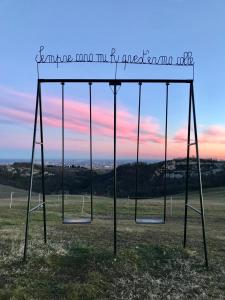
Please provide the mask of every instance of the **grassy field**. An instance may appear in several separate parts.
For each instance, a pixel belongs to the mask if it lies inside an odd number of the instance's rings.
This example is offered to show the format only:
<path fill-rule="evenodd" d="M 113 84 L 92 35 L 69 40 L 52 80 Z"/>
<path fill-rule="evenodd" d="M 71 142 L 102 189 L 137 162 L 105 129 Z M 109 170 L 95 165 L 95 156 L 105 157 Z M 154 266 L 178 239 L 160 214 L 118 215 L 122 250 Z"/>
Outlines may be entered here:
<path fill-rule="evenodd" d="M 28 259 L 26 263 L 22 263 L 24 240 L 25 215 L 27 192 L 9 187 L 0 186 L 0 299 L 173 299 L 225 299 L 225 188 L 209 189 L 204 192 L 207 236 L 209 257 L 209 271 L 204 268 L 204 260 L 200 219 L 198 214 L 189 210 L 188 229 L 188 241 L 186 250 L 182 248 L 183 231 L 184 195 L 175 195 L 172 199 L 173 208 L 171 217 L 170 197 L 168 197 L 167 214 L 167 225 L 135 225 L 134 220 L 134 201 L 127 199 L 118 199 L 118 254 L 116 259 L 113 255 L 113 202 L 111 198 L 94 197 L 94 222 L 90 225 L 61 225 L 61 200 L 56 196 L 47 196 L 47 246 L 43 242 L 42 209 L 32 213 L 30 220 L 30 229 L 28 253 Z M 147 201 L 141 200 L 138 212 L 140 216 L 149 215 L 157 216 L 162 210 L 162 199 L 155 199 Z M 66 199 L 65 211 L 67 216 L 81 215 L 82 211 L 83 197 L 68 195 Z M 199 207 L 198 193 L 191 193 L 190 198 L 192 205 Z M 90 204 L 85 196 L 83 215 L 87 215 L 90 208 Z M 38 204 L 38 195 L 33 195 L 32 206 Z M 10 194 L 14 190 L 12 208 L 10 209 Z"/>

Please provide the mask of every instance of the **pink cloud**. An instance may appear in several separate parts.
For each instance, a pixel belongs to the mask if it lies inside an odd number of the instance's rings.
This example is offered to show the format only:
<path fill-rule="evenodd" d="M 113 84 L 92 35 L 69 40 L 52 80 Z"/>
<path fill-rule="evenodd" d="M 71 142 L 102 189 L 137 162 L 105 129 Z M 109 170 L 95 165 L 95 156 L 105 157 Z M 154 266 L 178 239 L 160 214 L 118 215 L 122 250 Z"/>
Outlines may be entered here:
<path fill-rule="evenodd" d="M 2 93 L 3 93 L 7 95 L 10 95 L 18 97 L 25 99 L 27 99 L 34 100 L 35 96 L 32 94 L 28 94 L 30 93 L 18 91 L 10 87 L 5 87 L 7 86 L 0 85 L 1 94 Z"/>
<path fill-rule="evenodd" d="M 185 127 L 181 128 L 176 132 L 174 137 L 173 138 L 173 142 L 176 143 L 186 143 L 187 141 L 187 128 L 183 128 Z"/>
<path fill-rule="evenodd" d="M 200 126 L 198 129 L 198 133 L 199 149 L 201 157 L 211 157 L 224 159 L 225 157 L 225 127 L 224 127 L 220 125 L 211 125 L 211 126 L 203 128 L 205 127 Z M 172 140 L 173 144 L 175 145 L 179 145 L 176 149 L 175 151 L 178 155 L 185 152 L 186 147 L 187 143 L 187 128 L 180 128 L 176 133 Z M 191 147 L 191 154 L 195 155 L 195 147 Z M 192 131 L 192 135 L 191 135 L 193 138 L 193 129 Z"/>
<path fill-rule="evenodd" d="M 66 99 L 65 106 L 65 128 L 75 133 L 89 134 L 89 105 L 78 100 Z M 1 91 L 9 95 L 21 98 L 20 104 L 19 108 L 1 108 L 2 114 L 7 118 L 26 123 L 32 123 L 34 118 L 32 110 L 31 112 L 20 108 L 25 104 L 27 109 L 27 101 L 23 100 L 34 100 L 28 102 L 34 106 L 35 96 L 27 93 L 17 91 L 11 88 L 0 86 Z M 93 108 L 93 113 L 92 117 L 93 123 L 93 134 L 100 136 L 105 135 L 103 136 L 113 137 L 113 111 L 109 108 L 95 105 Z M 137 137 L 137 115 L 132 114 L 125 108 L 118 108 L 117 113 L 117 138 L 120 139 L 136 141 Z M 60 128 L 61 126 L 61 99 L 53 97 L 44 97 L 43 106 L 43 118 L 44 124 L 51 127 Z M 163 137 L 160 132 L 159 122 L 151 117 L 142 117 L 141 120 L 140 139 L 140 143 L 145 143 L 149 142 L 163 144 Z"/>
<path fill-rule="evenodd" d="M 75 130 L 85 133 L 85 129 L 87 134 L 89 133 L 89 105 L 80 101 L 76 100 L 67 99 L 65 106 L 65 119 L 67 120 L 65 124 L 65 128 Z M 93 106 L 92 113 L 93 129 L 93 133 L 98 135 L 102 135 L 110 137 L 114 136 L 113 135 L 113 111 L 109 108 L 104 108 L 100 106 Z M 124 140 L 130 139 L 136 142 L 137 136 L 137 115 L 133 115 L 128 111 L 121 108 L 117 110 L 117 137 Z M 142 117 L 141 122 L 141 130 L 140 141 L 143 143 L 148 142 L 159 143 L 163 143 L 163 138 L 160 132 L 160 127 L 158 121 L 150 117 Z M 53 111 L 59 113 L 61 110 L 61 100 L 57 98 L 48 98 L 48 106 L 54 107 Z M 55 123 L 55 126 L 61 126 L 60 120 L 58 120 L 59 124 Z"/>
<path fill-rule="evenodd" d="M 31 113 L 27 112 L 20 110 L 22 111 L 12 108 L 0 107 L 0 114 L 9 119 L 11 119 L 15 121 L 21 121 L 26 123 L 30 123 L 34 121 L 34 117 Z"/>
<path fill-rule="evenodd" d="M 76 149 L 78 140 L 79 140 L 79 150 L 87 148 L 87 144 L 89 132 L 89 105 L 79 100 L 66 99 L 65 104 L 65 129 L 70 132 L 70 135 L 74 135 L 73 139 L 67 139 L 67 149 L 70 150 Z M 93 105 L 92 109 L 93 133 L 96 145 L 95 146 L 96 151 L 102 151 L 105 153 L 112 152 L 113 122 L 113 112 L 111 108 L 98 105 Z M 134 152 L 136 148 L 137 130 L 137 115 L 131 113 L 125 108 L 118 107 L 117 114 L 117 137 L 120 141 L 121 152 L 125 154 L 126 153 Z M 34 119 L 34 114 L 33 110 L 26 111 L 23 106 L 27 99 L 31 99 L 31 95 L 18 92 L 12 90 L 8 90 L 9 94 L 15 96 L 20 97 L 21 106 L 19 108 L 9 107 L 0 107 L 0 112 L 4 117 L 17 123 L 23 123 L 32 127 Z M 53 97 L 43 97 L 43 120 L 45 127 L 44 133 L 52 128 L 53 129 L 61 129 L 61 99 Z M 160 126 L 158 121 L 151 117 L 141 117 L 140 143 L 143 144 L 148 143 L 159 144 L 163 144 L 163 138 L 160 132 Z M 51 142 L 52 137 L 47 138 L 48 149 L 59 148 L 61 143 Z M 85 136 L 83 143 L 78 136 L 79 135 Z M 35 98 L 33 97 L 32 106 L 34 106 Z M 59 133 L 58 139 L 61 139 L 61 134 Z M 32 104 L 30 100 L 28 104 Z M 54 134 L 54 140 L 56 137 Z"/>
<path fill-rule="evenodd" d="M 200 136 L 200 142 L 202 143 L 225 144 L 225 129 L 223 126 L 219 125 L 212 125 L 210 126 L 204 130 L 202 132 Z"/>
<path fill-rule="evenodd" d="M 78 99 L 66 98 L 65 105 L 65 128 L 67 133 L 66 140 L 66 151 L 88 152 L 89 134 L 89 105 Z M 113 109 L 109 107 L 105 107 L 98 104 L 92 106 L 93 136 L 93 151 L 99 154 L 113 154 Z M 0 88 L 4 93 L 14 97 L 10 103 L 15 103 L 15 107 L 11 105 L 7 106 L 7 101 L 4 102 L 4 106 L 0 107 L 0 115 L 4 116 L 4 120 L 12 120 L 16 123 L 22 123 L 32 129 L 34 118 L 34 111 L 35 97 L 32 95 L 1 87 Z M 137 114 L 132 113 L 125 107 L 117 107 L 117 147 L 119 155 L 124 156 L 134 156 L 136 151 L 137 133 Z M 45 96 L 43 99 L 43 119 L 45 127 L 44 135 L 45 134 L 47 149 L 52 150 L 56 149 L 61 150 L 61 98 Z M 164 136 L 161 132 L 159 121 L 151 116 L 141 116 L 140 141 L 140 154 L 144 157 L 162 157 L 164 149 Z M 225 127 L 220 125 L 212 125 L 207 127 L 199 126 L 198 130 L 200 154 L 204 157 L 212 156 L 219 158 L 225 158 Z M 169 157 L 181 157 L 186 155 L 187 131 L 187 127 L 180 127 L 173 136 L 169 136 L 168 141 Z M 16 133 L 20 137 L 17 142 L 18 148 L 28 148 L 31 146 L 32 132 L 25 134 L 21 129 L 21 134 Z M 11 138 L 6 138 L 3 142 L 5 148 L 12 143 L 15 136 Z M 50 130 L 51 134 L 47 135 Z"/>
<path fill-rule="evenodd" d="M 200 127 L 198 130 L 198 139 L 199 143 L 204 144 L 212 143 L 215 144 L 225 144 L 225 129 L 223 126 L 219 125 L 212 125 L 208 127 L 202 130 Z M 187 128 L 183 128 L 185 127 L 181 128 L 180 128 L 176 133 L 173 139 L 173 142 L 176 143 L 187 143 Z M 195 135 L 194 134 L 193 129 L 192 132 L 191 136 Z"/>

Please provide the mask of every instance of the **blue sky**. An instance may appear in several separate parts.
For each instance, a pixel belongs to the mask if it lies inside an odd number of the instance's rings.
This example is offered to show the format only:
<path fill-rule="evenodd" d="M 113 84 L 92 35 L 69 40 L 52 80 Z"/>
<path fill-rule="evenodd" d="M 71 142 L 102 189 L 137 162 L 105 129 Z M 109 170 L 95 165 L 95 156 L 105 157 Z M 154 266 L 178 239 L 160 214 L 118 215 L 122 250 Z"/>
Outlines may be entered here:
<path fill-rule="evenodd" d="M 141 53 L 143 49 L 148 49 L 157 56 L 164 55 L 180 56 L 184 51 L 189 50 L 193 52 L 195 63 L 195 86 L 196 104 L 202 155 L 224 158 L 223 154 L 225 130 L 224 112 L 225 108 L 225 61 L 224 57 L 225 49 L 225 4 L 224 0 L 208 1 L 159 0 L 133 1 L 70 1 L 66 0 L 62 2 L 50 1 L 19 1 L 1 0 L 0 5 L 0 34 L 1 38 L 0 75 L 0 123 L 3 142 L 0 151 L 0 158 L 13 157 L 29 158 L 32 135 L 32 123 L 29 116 L 24 120 L 18 112 L 24 113 L 25 109 L 31 114 L 34 108 L 37 75 L 34 57 L 37 53 L 40 45 L 44 45 L 47 52 L 54 53 L 105 52 L 109 53 L 112 47 L 116 48 L 119 53 Z M 169 134 L 171 141 L 171 156 L 180 156 L 185 155 L 184 145 L 179 144 L 180 151 L 176 152 L 177 147 L 175 141 L 176 137 L 183 134 L 187 120 L 187 103 L 186 88 L 171 86 L 170 94 L 169 129 Z M 165 87 L 143 87 L 143 102 L 142 113 L 145 120 L 157 136 L 162 135 L 164 130 L 164 101 Z M 68 66 L 62 66 L 58 69 L 54 66 L 41 66 L 41 77 L 62 77 L 114 77 L 114 66 L 90 65 L 75 64 Z M 118 69 L 117 77 L 176 77 L 181 78 L 191 76 L 191 72 L 184 68 L 178 70 L 159 67 L 143 66 L 127 67 L 126 72 L 121 65 Z M 119 108 L 129 114 L 128 120 L 134 123 L 137 110 L 137 88 L 132 87 L 127 90 L 124 86 L 118 96 Z M 95 102 L 96 108 L 105 106 L 109 112 L 112 107 L 112 93 L 105 87 L 96 87 Z M 82 104 L 87 102 L 85 87 L 68 87 L 67 94 L 71 101 L 75 100 Z M 96 131 L 96 157 L 101 157 L 111 153 L 107 146 L 107 138 Z M 155 157 L 162 157 L 163 144 L 151 142 L 148 146 L 149 154 Z M 51 124 L 46 127 L 45 134 L 49 133 L 55 141 L 60 133 L 59 128 L 53 128 Z M 45 88 L 46 97 L 59 97 L 60 91 L 58 87 Z M 84 156 L 88 154 L 87 145 L 75 152 L 69 149 L 68 156 Z M 59 146 L 53 144 L 46 148 L 48 156 L 57 156 L 59 152 Z M 121 139 L 121 157 L 132 156 L 132 152 L 126 153 L 125 144 Z M 76 139 L 82 133 L 68 129 L 68 137 Z M 106 139 L 105 145 L 101 144 L 102 139 Z M 147 156 L 147 152 L 143 151 L 143 157 Z M 83 131 L 84 140 L 88 138 Z M 133 142 L 132 147 L 132 151 L 136 148 Z M 18 140 L 18 148 L 14 147 Z M 104 147 L 108 148 L 103 152 Z"/>

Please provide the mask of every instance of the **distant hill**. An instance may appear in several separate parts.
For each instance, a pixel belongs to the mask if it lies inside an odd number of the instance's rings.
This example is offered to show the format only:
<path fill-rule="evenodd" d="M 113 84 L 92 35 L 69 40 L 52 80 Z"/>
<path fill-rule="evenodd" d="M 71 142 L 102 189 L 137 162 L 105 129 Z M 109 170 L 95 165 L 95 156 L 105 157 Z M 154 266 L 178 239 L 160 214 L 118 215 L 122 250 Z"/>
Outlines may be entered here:
<path fill-rule="evenodd" d="M 138 196 L 159 196 L 163 194 L 164 188 L 164 162 L 158 162 L 156 163 L 140 163 L 138 166 Z M 65 167 L 64 174 L 65 193 L 75 194 L 90 193 L 90 171 L 86 168 L 72 165 Z M 30 164 L 21 162 L 10 165 L 4 165 L 0 166 L 0 184 L 7 185 L 27 190 L 29 186 Z M 225 186 L 225 162 L 211 159 L 202 159 L 201 164 L 203 187 L 210 187 Z M 173 194 L 185 191 L 186 159 L 175 159 L 168 161 L 167 169 L 167 194 Z M 136 163 L 128 163 L 117 167 L 117 193 L 118 197 L 131 197 L 135 195 L 135 185 Z M 103 172 L 99 171 L 93 171 L 93 188 L 94 194 L 109 196 L 113 196 L 113 171 Z M 50 194 L 61 193 L 61 167 L 53 165 L 49 165 L 45 167 L 45 183 L 46 193 Z M 195 159 L 190 159 L 190 187 L 193 191 L 198 188 L 197 171 L 197 165 Z M 40 165 L 35 165 L 33 181 L 33 191 L 37 192 L 41 192 L 41 169 Z"/>

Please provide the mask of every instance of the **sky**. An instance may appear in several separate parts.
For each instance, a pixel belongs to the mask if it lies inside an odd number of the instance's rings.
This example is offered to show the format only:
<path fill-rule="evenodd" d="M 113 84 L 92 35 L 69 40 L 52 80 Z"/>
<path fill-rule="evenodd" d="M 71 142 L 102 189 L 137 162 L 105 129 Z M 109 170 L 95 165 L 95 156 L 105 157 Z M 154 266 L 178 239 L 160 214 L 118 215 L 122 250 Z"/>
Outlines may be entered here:
<path fill-rule="evenodd" d="M 123 1 L 115 0 L 77 1 L 67 0 L 60 2 L 48 0 L 32 1 L 0 0 L 0 35 L 1 39 L 0 72 L 0 159 L 30 159 L 31 153 L 35 100 L 37 84 L 37 69 L 35 59 L 41 45 L 45 47 L 45 54 L 110 53 L 114 47 L 118 54 L 141 54 L 143 50 L 149 50 L 152 55 L 157 56 L 165 55 L 180 56 L 186 51 L 192 51 L 195 64 L 194 84 L 200 153 L 202 157 L 225 159 L 225 61 L 224 57 L 225 49 L 225 0 L 205 1 L 165 0 Z M 162 159 L 164 154 L 165 104 L 166 84 L 142 85 L 140 140 L 140 158 L 151 159 Z M 89 158 L 89 127 L 88 84 L 65 84 L 65 149 L 67 158 Z M 93 158 L 113 158 L 113 94 L 107 84 L 92 85 L 93 136 Z M 138 99 L 138 84 L 129 85 L 123 84 L 117 94 L 117 135 L 118 139 L 117 148 L 118 158 L 134 159 L 136 151 Z M 186 149 L 188 105 L 188 86 L 171 84 L 169 88 L 168 141 L 168 158 L 185 157 Z M 42 89 L 45 157 L 48 159 L 61 157 L 61 84 L 43 84 Z M 115 64 L 87 64 L 77 63 L 57 66 L 48 64 L 40 65 L 39 78 L 115 78 Z M 192 69 L 188 67 L 174 67 L 142 65 L 127 65 L 126 70 L 122 64 L 117 67 L 117 78 L 170 78 L 185 79 L 192 78 Z M 35 155 L 40 155 L 38 147 Z"/>

